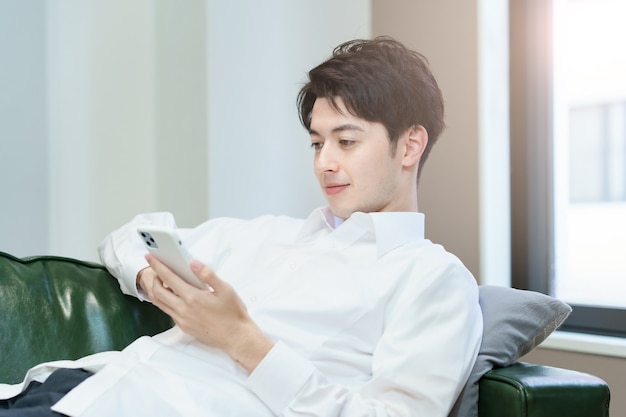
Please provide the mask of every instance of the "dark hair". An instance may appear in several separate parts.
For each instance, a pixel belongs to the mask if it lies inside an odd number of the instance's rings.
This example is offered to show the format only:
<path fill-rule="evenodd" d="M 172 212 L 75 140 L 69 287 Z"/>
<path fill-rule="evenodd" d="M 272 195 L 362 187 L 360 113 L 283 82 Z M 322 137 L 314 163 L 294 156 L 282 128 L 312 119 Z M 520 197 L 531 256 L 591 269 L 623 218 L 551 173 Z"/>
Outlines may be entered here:
<path fill-rule="evenodd" d="M 420 163 L 419 171 L 444 127 L 444 107 L 442 94 L 424 56 L 407 48 L 402 44 L 390 37 L 378 37 L 372 40 L 359 39 L 346 42 L 336 47 L 331 57 L 313 69 L 308 74 L 309 80 L 301 89 L 297 98 L 300 121 L 306 129 L 310 129 L 312 109 L 317 98 L 326 98 L 336 108 L 335 98 L 340 97 L 350 113 L 365 120 L 383 124 L 387 130 L 394 154 L 399 136 L 412 126 L 421 124 L 428 133 L 428 142 Z"/>

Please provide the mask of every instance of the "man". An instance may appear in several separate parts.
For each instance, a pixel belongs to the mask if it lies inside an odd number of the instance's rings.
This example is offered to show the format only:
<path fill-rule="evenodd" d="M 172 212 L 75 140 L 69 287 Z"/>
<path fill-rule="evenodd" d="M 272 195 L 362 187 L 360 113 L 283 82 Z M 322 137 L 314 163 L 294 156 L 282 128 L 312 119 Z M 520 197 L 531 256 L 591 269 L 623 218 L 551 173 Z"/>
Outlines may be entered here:
<path fill-rule="evenodd" d="M 143 250 L 136 226 L 148 223 L 175 227 L 174 217 L 166 213 L 141 215 L 106 238 L 99 248 L 102 261 L 119 281 L 122 291 L 150 301 L 171 316 L 178 325 L 161 335 L 140 338 L 121 352 L 109 352 L 51 366 L 86 369 L 86 379 L 54 405 L 53 410 L 69 415 L 100 416 L 116 415 L 297 416 L 446 416 L 467 379 L 478 352 L 482 327 L 476 282 L 457 258 L 424 238 L 424 216 L 418 212 L 417 187 L 422 165 L 443 127 L 443 99 L 423 57 L 390 38 L 351 41 L 336 47 L 332 57 L 312 70 L 297 99 L 302 123 L 310 133 L 315 173 L 329 206 L 315 211 L 305 220 L 268 216 L 251 220 L 213 219 L 191 230 L 181 230 L 182 240 L 196 259 L 190 263 L 195 274 L 209 286 L 204 291 L 188 284 Z"/>

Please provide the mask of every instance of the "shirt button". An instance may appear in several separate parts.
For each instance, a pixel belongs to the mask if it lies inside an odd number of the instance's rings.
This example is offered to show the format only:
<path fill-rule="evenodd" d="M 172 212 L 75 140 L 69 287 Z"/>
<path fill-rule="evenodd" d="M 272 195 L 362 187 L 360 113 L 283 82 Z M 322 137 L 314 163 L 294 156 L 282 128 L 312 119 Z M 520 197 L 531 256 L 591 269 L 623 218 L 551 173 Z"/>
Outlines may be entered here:
<path fill-rule="evenodd" d="M 249 299 L 249 301 L 253 303 L 257 301 L 257 297 L 255 296 L 251 296 Z"/>

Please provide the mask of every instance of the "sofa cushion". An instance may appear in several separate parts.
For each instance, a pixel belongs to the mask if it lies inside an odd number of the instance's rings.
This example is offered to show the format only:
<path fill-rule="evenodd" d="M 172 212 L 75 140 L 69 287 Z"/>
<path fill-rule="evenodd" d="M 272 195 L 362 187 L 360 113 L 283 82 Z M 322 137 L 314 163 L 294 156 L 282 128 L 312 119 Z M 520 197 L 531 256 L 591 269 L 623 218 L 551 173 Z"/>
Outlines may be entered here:
<path fill-rule="evenodd" d="M 483 316 L 484 325 L 482 342 L 477 359 L 466 385 L 449 416 L 454 417 L 476 417 L 478 413 L 479 382 L 482 376 L 495 367 L 505 367 L 514 363 L 522 356 L 526 354 L 543 341 L 560 325 L 571 312 L 571 307 L 557 299 L 538 292 L 493 286 L 479 286 L 479 300 Z"/>
<path fill-rule="evenodd" d="M 140 335 L 152 335 L 171 327 L 172 323 L 170 318 L 152 305 L 122 294 L 116 280 L 100 265 L 67 258 L 47 256 L 20 259 L 0 251 L 0 335 L 0 353 L 0 382 L 9 383 L 20 382 L 29 368 L 41 362 L 62 359 L 75 359 L 96 352 L 122 349 Z"/>

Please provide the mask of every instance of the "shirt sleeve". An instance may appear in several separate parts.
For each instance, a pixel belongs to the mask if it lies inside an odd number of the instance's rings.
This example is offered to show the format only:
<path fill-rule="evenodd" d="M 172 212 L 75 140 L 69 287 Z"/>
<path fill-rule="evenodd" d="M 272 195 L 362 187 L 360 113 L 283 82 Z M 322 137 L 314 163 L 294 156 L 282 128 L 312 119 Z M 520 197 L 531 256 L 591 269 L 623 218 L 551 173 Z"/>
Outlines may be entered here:
<path fill-rule="evenodd" d="M 412 284 L 404 288 L 389 310 L 385 331 L 373 354 L 371 379 L 357 390 L 331 382 L 308 361 L 280 343 L 275 346 L 248 378 L 247 385 L 279 416 L 323 415 L 328 417 L 367 416 L 407 417 L 411 416 L 446 417 L 466 381 L 475 362 L 482 335 L 482 320 L 476 283 L 470 273 L 461 265 L 450 264 L 433 271 L 426 283 Z"/>
<path fill-rule="evenodd" d="M 150 224 L 175 228 L 176 225 L 173 214 L 165 212 L 138 215 L 129 222 L 107 236 L 98 247 L 98 251 L 101 261 L 110 273 L 118 280 L 121 290 L 125 294 L 137 297 L 143 301 L 147 299 L 137 288 L 136 283 L 137 272 L 148 266 L 145 256 L 147 252 L 137 232 L 137 226 Z"/>

